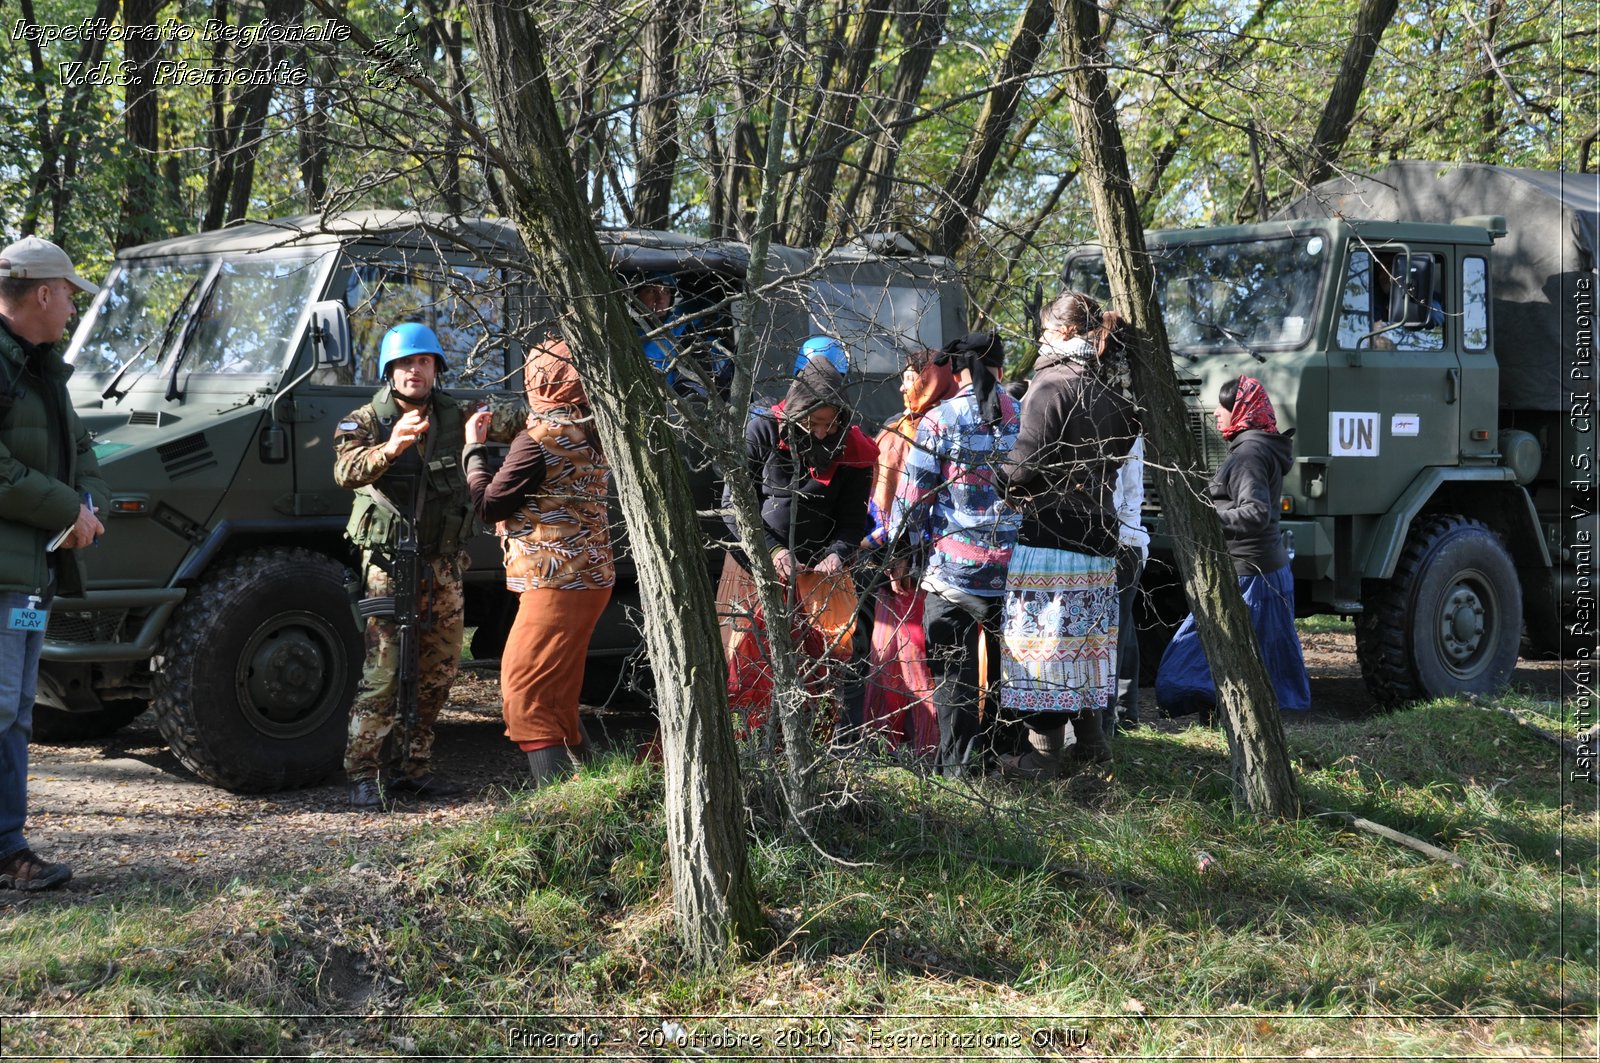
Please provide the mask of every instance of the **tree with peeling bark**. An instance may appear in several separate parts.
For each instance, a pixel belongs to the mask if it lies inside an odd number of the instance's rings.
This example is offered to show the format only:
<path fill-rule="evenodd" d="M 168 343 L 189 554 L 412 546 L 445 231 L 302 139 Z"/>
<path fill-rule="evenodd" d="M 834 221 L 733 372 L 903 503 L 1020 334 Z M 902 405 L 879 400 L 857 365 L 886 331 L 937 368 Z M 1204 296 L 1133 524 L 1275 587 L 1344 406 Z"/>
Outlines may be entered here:
<path fill-rule="evenodd" d="M 985 97 L 983 109 L 960 159 L 949 176 L 929 224 L 934 249 L 941 254 L 955 254 L 964 243 L 973 221 L 972 209 L 1001 149 L 1014 118 L 1026 79 L 1044 51 L 1053 14 L 1051 0 L 1029 0 L 1014 28 L 996 83 Z"/>
<path fill-rule="evenodd" d="M 1296 817 L 1300 810 L 1297 787 L 1288 756 L 1275 693 L 1234 574 L 1217 515 L 1182 471 L 1200 466 L 1191 436 L 1186 432 L 1187 410 L 1179 393 L 1164 325 L 1154 294 L 1154 280 L 1109 81 L 1098 8 L 1087 0 L 1059 0 L 1057 18 L 1070 107 L 1084 176 L 1104 252 L 1105 266 L 1115 305 L 1124 312 L 1133 333 L 1130 352 L 1134 390 L 1144 410 L 1143 423 L 1153 449 L 1158 488 L 1172 536 L 1188 548 L 1177 552 L 1184 586 L 1212 670 L 1229 748 L 1235 805 L 1263 816 Z"/>
<path fill-rule="evenodd" d="M 739 777 L 702 542 L 679 451 L 656 377 L 639 343 L 581 199 L 546 71 L 542 37 L 526 7 L 506 0 L 470 0 L 470 13 L 497 123 L 496 161 L 502 170 L 508 207 L 532 260 L 535 277 L 561 312 L 561 325 L 595 409 L 596 425 L 615 475 L 620 504 L 630 531 L 641 587 L 646 642 L 657 674 L 675 679 L 657 690 L 666 777 L 666 810 L 675 918 L 684 949 L 697 962 L 716 963 L 734 949 L 764 943 L 766 927 L 749 872 Z"/>
<path fill-rule="evenodd" d="M 1307 171 L 1302 181 L 1308 187 L 1333 176 L 1335 161 L 1341 153 L 1353 123 L 1368 71 L 1384 33 L 1398 10 L 1399 0 L 1361 0 L 1354 30 L 1348 40 L 1318 125 L 1311 138 Z"/>

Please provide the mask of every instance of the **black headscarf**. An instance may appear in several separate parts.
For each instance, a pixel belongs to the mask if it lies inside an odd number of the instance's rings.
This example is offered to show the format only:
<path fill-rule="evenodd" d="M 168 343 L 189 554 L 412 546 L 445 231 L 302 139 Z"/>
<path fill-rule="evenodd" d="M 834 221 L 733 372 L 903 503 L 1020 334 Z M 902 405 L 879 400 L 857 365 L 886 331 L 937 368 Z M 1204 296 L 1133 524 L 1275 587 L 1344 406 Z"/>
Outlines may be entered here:
<path fill-rule="evenodd" d="M 974 396 L 978 403 L 981 419 L 985 424 L 996 425 L 1003 419 L 998 383 L 990 369 L 1003 367 L 1004 361 L 1003 346 L 999 335 L 989 332 L 978 331 L 968 333 L 946 344 L 944 348 L 956 373 L 964 369 L 970 372 Z"/>
<path fill-rule="evenodd" d="M 851 424 L 852 415 L 844 376 L 826 359 L 810 359 L 793 380 L 784 399 L 781 422 L 785 428 L 790 449 L 806 467 L 815 469 L 827 466 L 838 454 Z M 802 424 L 813 410 L 824 406 L 835 408 L 838 414 L 833 433 L 822 439 L 817 439 Z"/>

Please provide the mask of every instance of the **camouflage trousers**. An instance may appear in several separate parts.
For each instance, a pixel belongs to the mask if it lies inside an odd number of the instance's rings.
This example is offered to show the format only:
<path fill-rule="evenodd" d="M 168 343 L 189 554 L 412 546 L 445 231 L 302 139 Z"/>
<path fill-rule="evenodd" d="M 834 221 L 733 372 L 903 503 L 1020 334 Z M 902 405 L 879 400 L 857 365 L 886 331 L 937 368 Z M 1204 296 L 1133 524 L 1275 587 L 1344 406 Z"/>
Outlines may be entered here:
<path fill-rule="evenodd" d="M 400 774 L 416 779 L 430 771 L 434 724 L 458 671 L 464 632 L 462 575 L 469 563 L 464 552 L 460 556 L 424 559 L 420 566 L 418 615 L 424 619 L 419 637 L 416 725 L 409 734 L 394 735 Z M 361 684 L 352 707 L 344 765 L 350 781 L 376 778 L 382 765 L 384 744 L 401 723 L 398 701 L 399 641 L 397 627 L 391 617 L 368 618 L 366 630 L 366 654 Z M 390 574 L 373 562 L 370 552 L 363 555 L 365 598 L 390 595 L 392 587 Z"/>

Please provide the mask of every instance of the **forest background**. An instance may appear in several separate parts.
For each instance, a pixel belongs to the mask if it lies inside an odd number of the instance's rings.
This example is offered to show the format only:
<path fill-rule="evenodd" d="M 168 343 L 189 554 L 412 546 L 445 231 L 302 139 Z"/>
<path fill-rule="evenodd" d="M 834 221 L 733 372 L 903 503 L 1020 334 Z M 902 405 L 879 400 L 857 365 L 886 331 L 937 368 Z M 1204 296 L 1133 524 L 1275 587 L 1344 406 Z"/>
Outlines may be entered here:
<path fill-rule="evenodd" d="M 1020 326 L 1020 293 L 1054 283 L 1066 245 L 1092 237 L 1049 0 L 867 0 L 802 3 L 785 23 L 782 7 L 697 0 L 618 5 L 549 0 L 536 4 L 575 174 L 597 223 L 749 239 L 755 222 L 761 170 L 776 132 L 783 177 L 774 242 L 823 247 L 891 228 L 960 263 L 975 297 L 973 321 Z M 492 129 L 466 8 L 436 0 L 18 0 L 0 40 L 9 116 L 0 131 L 0 203 L 7 235 L 44 234 L 99 271 L 117 248 L 239 220 L 358 207 L 422 208 L 453 214 L 506 213 L 499 183 L 440 107 L 404 78 L 413 70 L 431 80 L 459 114 Z M 1363 171 L 1400 157 L 1586 171 L 1594 164 L 1595 19 L 1548 0 L 1166 2 L 1109 3 L 1101 23 L 1137 201 L 1147 227 L 1224 224 L 1261 218 L 1340 166 Z M 780 38 L 798 41 L 798 60 L 776 80 Z"/>

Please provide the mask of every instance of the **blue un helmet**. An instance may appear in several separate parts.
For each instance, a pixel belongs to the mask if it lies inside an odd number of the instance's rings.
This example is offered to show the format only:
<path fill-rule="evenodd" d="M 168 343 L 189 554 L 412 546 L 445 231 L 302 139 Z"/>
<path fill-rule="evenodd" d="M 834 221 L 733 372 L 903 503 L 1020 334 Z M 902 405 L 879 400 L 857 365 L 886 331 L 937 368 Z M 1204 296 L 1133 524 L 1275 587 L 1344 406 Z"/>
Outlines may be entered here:
<path fill-rule="evenodd" d="M 448 368 L 441 345 L 432 329 L 420 323 L 408 322 L 392 327 L 381 339 L 378 369 L 380 378 L 387 379 L 389 366 L 396 361 L 416 354 L 431 354 L 435 356 L 439 373 L 443 374 Z"/>
<path fill-rule="evenodd" d="M 829 362 L 843 376 L 848 378 L 851 367 L 849 355 L 839 341 L 829 336 L 817 335 L 806 340 L 802 345 L 793 367 L 793 373 L 797 376 L 810 360 L 820 358 Z"/>

